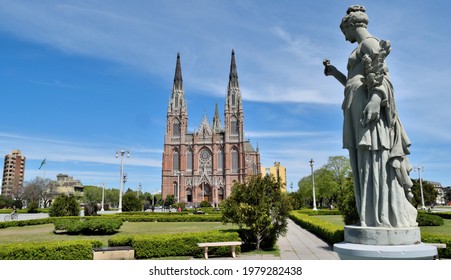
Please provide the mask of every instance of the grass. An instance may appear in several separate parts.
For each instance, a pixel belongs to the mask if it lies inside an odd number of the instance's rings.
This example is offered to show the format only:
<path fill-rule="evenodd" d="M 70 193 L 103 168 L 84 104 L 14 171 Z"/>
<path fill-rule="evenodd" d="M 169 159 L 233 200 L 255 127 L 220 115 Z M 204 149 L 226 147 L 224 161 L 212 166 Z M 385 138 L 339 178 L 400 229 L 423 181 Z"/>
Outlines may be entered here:
<path fill-rule="evenodd" d="M 113 235 L 93 235 L 89 236 L 77 235 L 54 234 L 54 224 L 46 224 L 44 225 L 40 225 L 20 227 L 15 227 L 0 229 L 0 244 L 5 244 L 27 242 L 40 242 L 66 240 L 77 240 L 94 239 L 102 241 L 105 246 L 107 246 L 107 241 Z M 219 222 L 204 222 L 200 223 L 184 222 L 166 222 L 162 223 L 141 222 L 126 222 L 121 226 L 120 231 L 114 235 L 133 234 L 165 234 L 185 232 L 200 232 L 212 230 L 217 230 L 235 228 L 237 228 L 231 224 L 225 225 Z"/>

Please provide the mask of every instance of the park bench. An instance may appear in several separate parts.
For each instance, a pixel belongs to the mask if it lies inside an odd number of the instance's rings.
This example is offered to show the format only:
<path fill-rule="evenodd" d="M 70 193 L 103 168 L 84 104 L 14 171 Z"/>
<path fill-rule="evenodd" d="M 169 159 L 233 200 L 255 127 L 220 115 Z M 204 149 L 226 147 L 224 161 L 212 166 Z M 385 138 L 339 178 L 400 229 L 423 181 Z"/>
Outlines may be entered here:
<path fill-rule="evenodd" d="M 235 258 L 236 256 L 235 252 L 236 246 L 242 245 L 242 242 L 240 241 L 225 241 L 223 242 L 216 242 L 200 243 L 196 244 L 201 248 L 203 248 L 204 252 L 204 258 L 207 259 L 208 259 L 208 249 L 209 247 L 213 247 L 230 246 L 231 250 L 232 257 Z"/>
<path fill-rule="evenodd" d="M 426 245 L 430 245 L 436 247 L 438 249 L 446 249 L 447 247 L 448 246 L 444 243 L 425 243 Z M 435 259 L 439 259 L 438 254 L 433 258 Z"/>
<path fill-rule="evenodd" d="M 93 248 L 93 259 L 96 260 L 133 260 L 134 258 L 134 254 L 135 252 L 133 248 L 129 246 L 119 246 L 115 247 L 109 247 L 97 248 Z"/>

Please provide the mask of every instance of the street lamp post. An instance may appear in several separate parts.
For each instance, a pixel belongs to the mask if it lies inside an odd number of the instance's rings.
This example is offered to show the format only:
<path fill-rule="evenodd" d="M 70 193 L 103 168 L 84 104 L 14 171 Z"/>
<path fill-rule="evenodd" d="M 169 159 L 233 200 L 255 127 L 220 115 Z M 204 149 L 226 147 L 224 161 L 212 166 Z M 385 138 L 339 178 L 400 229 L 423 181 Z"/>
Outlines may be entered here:
<path fill-rule="evenodd" d="M 120 152 L 116 151 L 116 158 L 121 157 L 120 166 L 120 180 L 119 199 L 118 213 L 122 212 L 122 194 L 123 178 L 124 180 L 123 173 L 123 158 L 125 154 L 128 159 L 130 156 L 130 152 L 128 151 L 124 151 L 124 149 L 123 148 Z"/>
<path fill-rule="evenodd" d="M 176 179 L 178 179 L 177 184 L 177 203 L 181 202 L 180 201 L 180 176 L 183 175 L 182 171 L 178 170 L 176 173 L 178 178 Z"/>
<path fill-rule="evenodd" d="M 424 172 L 424 167 L 422 166 L 417 166 L 419 167 L 414 167 L 414 171 L 417 171 L 419 174 L 420 191 L 422 204 L 421 210 L 426 210 L 424 199 L 423 189 L 422 184 L 421 172 Z"/>
<path fill-rule="evenodd" d="M 314 161 L 312 158 L 309 162 L 311 167 L 312 184 L 313 203 L 313 210 L 317 210 L 316 203 L 315 192 L 314 175 L 313 171 Z"/>
<path fill-rule="evenodd" d="M 106 211 L 104 209 L 104 196 L 105 184 L 103 183 L 101 184 L 102 188 L 102 201 L 101 208 L 101 212 L 102 212 Z"/>

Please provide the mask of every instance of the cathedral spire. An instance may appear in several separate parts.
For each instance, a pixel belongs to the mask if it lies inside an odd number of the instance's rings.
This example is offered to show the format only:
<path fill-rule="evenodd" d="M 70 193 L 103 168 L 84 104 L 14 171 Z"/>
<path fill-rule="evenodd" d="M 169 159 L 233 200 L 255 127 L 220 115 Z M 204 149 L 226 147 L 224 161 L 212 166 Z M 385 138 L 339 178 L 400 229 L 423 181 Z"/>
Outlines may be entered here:
<path fill-rule="evenodd" d="M 174 78 L 173 90 L 183 90 L 183 84 L 181 68 L 180 58 L 180 54 L 178 51 L 177 56 L 176 68 Z"/>
<path fill-rule="evenodd" d="M 213 118 L 213 132 L 215 133 L 222 132 L 221 120 L 220 119 L 218 108 L 218 104 L 216 102 L 215 110 L 215 114 Z"/>
<path fill-rule="evenodd" d="M 232 53 L 230 69 L 229 80 L 229 89 L 234 88 L 239 88 L 238 77 L 237 73 L 237 69 L 235 60 L 235 56 L 234 49 L 232 49 Z"/>
<path fill-rule="evenodd" d="M 186 104 L 184 96 L 184 92 L 182 75 L 180 58 L 180 54 L 178 51 L 177 56 L 176 67 L 174 77 L 174 81 L 172 90 L 172 94 L 170 100 L 170 108 L 167 110 L 170 111 L 174 110 L 180 112 L 180 111 L 185 112 L 187 112 Z"/>

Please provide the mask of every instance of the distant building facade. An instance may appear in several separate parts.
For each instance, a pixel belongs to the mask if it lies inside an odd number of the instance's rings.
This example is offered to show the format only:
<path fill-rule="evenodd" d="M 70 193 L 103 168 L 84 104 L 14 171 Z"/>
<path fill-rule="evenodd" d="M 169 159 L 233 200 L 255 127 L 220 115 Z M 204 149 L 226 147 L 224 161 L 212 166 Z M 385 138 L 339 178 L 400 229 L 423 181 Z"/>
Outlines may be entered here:
<path fill-rule="evenodd" d="M 286 168 L 279 163 L 281 162 L 274 162 L 274 165 L 270 167 L 261 167 L 261 172 L 263 176 L 270 175 L 268 176 L 273 176 L 276 180 L 280 182 L 282 186 L 282 187 L 281 191 L 286 192 Z"/>
<path fill-rule="evenodd" d="M 15 149 L 17 150 L 12 150 L 11 154 L 6 155 L 4 161 L 4 166 L 2 184 L 2 190 L 1 194 L 8 197 L 15 198 L 19 198 L 23 194 L 24 188 L 24 179 L 25 169 L 26 157 L 22 155 L 21 150 Z"/>
<path fill-rule="evenodd" d="M 177 201 L 185 202 L 189 205 L 195 205 L 202 201 L 207 201 L 215 206 L 230 195 L 232 185 L 236 182 L 243 183 L 248 175 L 260 174 L 260 156 L 258 148 L 254 149 L 250 142 L 244 138 L 244 121 L 243 106 L 238 79 L 234 50 L 232 52 L 229 79 L 224 109 L 224 126 L 222 125 L 217 104 L 211 124 L 205 114 L 197 131 L 188 132 L 188 113 L 183 84 L 180 59 L 180 54 L 177 55 L 176 67 L 173 86 L 167 112 L 167 124 L 164 142 L 164 150 L 162 160 L 162 198 L 174 195 Z"/>
<path fill-rule="evenodd" d="M 70 196 L 74 195 L 77 192 L 83 193 L 84 187 L 80 180 L 75 179 L 71 176 L 64 174 L 58 174 L 57 176 L 57 180 L 52 182 L 54 191 L 58 194 L 64 194 Z"/>

